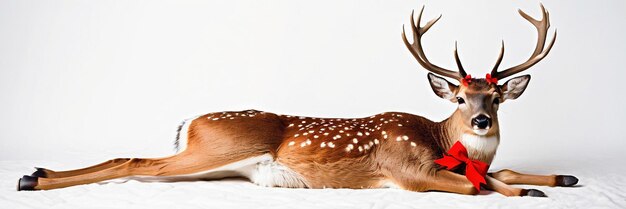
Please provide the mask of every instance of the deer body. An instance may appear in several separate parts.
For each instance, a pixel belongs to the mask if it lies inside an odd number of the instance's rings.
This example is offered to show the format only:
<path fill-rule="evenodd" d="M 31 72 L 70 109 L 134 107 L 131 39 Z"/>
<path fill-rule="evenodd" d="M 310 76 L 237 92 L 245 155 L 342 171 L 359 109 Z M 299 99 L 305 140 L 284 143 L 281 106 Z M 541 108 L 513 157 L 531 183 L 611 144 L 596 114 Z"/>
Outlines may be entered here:
<path fill-rule="evenodd" d="M 375 188 L 392 186 L 401 188 L 412 184 L 416 179 L 427 178 L 438 169 L 433 160 L 439 158 L 454 143 L 459 140 L 466 146 L 471 158 L 489 163 L 493 160 L 499 141 L 499 134 L 497 130 L 486 136 L 480 136 L 456 124 L 462 113 L 458 110 L 449 118 L 441 122 L 434 122 L 423 117 L 407 113 L 393 112 L 383 113 L 363 118 L 322 118 L 282 115 L 254 110 L 233 112 L 217 112 L 200 116 L 186 123 L 182 129 L 184 138 L 188 148 L 179 153 L 193 166 L 207 164 L 208 166 L 196 173 L 181 176 L 205 179 L 217 179 L 227 177 L 245 177 L 259 185 L 298 188 Z M 176 176 L 180 168 L 164 166 L 150 175 L 163 176 Z M 210 163 L 218 157 L 226 156 L 220 164 Z M 414 177 L 408 179 L 401 176 L 408 173 Z"/>
<path fill-rule="evenodd" d="M 377 188 L 387 186 L 391 184 L 401 188 L 412 183 L 398 175 L 409 173 L 417 178 L 430 175 L 437 170 L 433 160 L 439 158 L 455 141 L 447 136 L 465 136 L 457 139 L 469 139 L 467 145 L 472 157 L 482 161 L 491 162 L 495 153 L 491 146 L 481 146 L 481 144 L 497 144 L 497 137 L 480 137 L 469 134 L 454 133 L 457 129 L 446 121 L 439 123 L 433 122 L 425 118 L 407 113 L 390 112 L 363 118 L 346 119 L 336 118 L 318 118 L 280 115 L 252 110 L 237 112 L 222 112 L 206 114 L 187 123 L 188 148 L 179 154 L 194 155 L 200 161 L 212 161 L 218 156 L 237 154 L 236 156 L 228 156 L 228 160 L 191 176 L 214 178 L 241 176 L 248 178 L 256 184 L 267 186 L 313 188 Z M 157 171 L 159 175 L 170 175 L 177 172 L 166 170 L 175 168 L 165 167 Z M 194 161 L 194 165 L 204 163 Z M 221 175 L 215 175 L 229 171 Z"/>
<path fill-rule="evenodd" d="M 429 62 L 421 45 L 422 37 L 439 18 L 432 20 L 421 26 L 422 9 L 415 23 L 412 14 L 410 27 L 413 34 L 413 43 L 409 42 L 404 31 L 402 37 L 406 46 L 422 67 L 429 71 L 428 78 L 431 87 L 437 96 L 458 104 L 457 108 L 450 117 L 440 122 L 434 122 L 423 117 L 406 113 L 390 112 L 362 118 L 320 118 L 280 115 L 253 110 L 234 112 L 219 112 L 206 114 L 185 122 L 179 128 L 180 139 L 185 142 L 177 141 L 176 145 L 186 147 L 174 156 L 159 158 L 119 158 L 86 168 L 68 171 L 56 171 L 40 168 L 33 174 L 22 177 L 18 182 L 18 190 L 46 190 L 133 176 L 143 176 L 165 181 L 184 179 L 197 180 L 230 177 L 246 177 L 258 185 L 299 188 L 366 188 L 395 187 L 412 191 L 444 191 L 465 194 L 476 194 L 481 186 L 471 183 L 460 170 L 451 171 L 443 169 L 435 161 L 459 142 L 466 148 L 468 161 L 477 160 L 490 165 L 495 155 L 500 139 L 497 111 L 500 103 L 518 98 L 524 91 L 530 80 L 530 75 L 515 77 L 498 86 L 498 80 L 528 69 L 543 59 L 554 45 L 555 37 L 546 47 L 545 43 L 549 25 L 548 14 L 542 5 L 543 19 L 537 20 L 520 11 L 521 15 L 535 26 L 538 32 L 537 45 L 531 57 L 525 62 L 502 71 L 498 70 L 504 51 L 504 44 L 493 70 L 483 79 L 472 78 L 463 68 L 456 50 L 455 57 L 459 72 L 447 70 Z M 529 184 L 553 186 L 573 186 L 579 180 L 572 176 L 560 175 L 543 176 L 522 174 L 507 169 L 485 176 L 485 187 L 507 196 L 545 196 L 542 191 L 531 189 L 520 189 L 512 187 L 507 184 Z M 462 85 L 456 85 L 437 75 L 456 79 Z"/>

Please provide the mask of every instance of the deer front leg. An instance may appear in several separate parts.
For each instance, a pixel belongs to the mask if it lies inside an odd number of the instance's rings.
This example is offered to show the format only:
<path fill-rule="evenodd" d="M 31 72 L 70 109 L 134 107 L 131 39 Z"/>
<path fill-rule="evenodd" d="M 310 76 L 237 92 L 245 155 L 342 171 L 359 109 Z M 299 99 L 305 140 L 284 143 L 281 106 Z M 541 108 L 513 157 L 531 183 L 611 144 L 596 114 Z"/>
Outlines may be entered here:
<path fill-rule="evenodd" d="M 512 187 L 507 184 L 496 179 L 490 176 L 486 176 L 485 179 L 486 179 L 487 187 L 490 190 L 495 191 L 503 195 L 508 197 L 515 196 L 523 196 L 544 197 L 548 197 L 542 191 L 534 189 L 523 189 Z"/>
<path fill-rule="evenodd" d="M 442 191 L 460 194 L 475 195 L 479 193 L 479 192 L 465 176 L 446 170 L 438 170 L 435 174 L 424 179 L 419 177 L 416 178 L 412 181 L 408 179 L 404 181 L 406 183 L 400 183 L 401 188 L 413 191 Z M 544 193 L 535 189 L 521 189 L 512 187 L 492 177 L 486 176 L 487 188 L 507 196 L 522 196 L 547 197 Z"/>
<path fill-rule="evenodd" d="M 487 174 L 498 180 L 507 184 L 526 184 L 530 185 L 551 186 L 562 186 L 567 187 L 576 185 L 578 182 L 578 178 L 570 175 L 538 175 L 522 174 L 508 169 L 504 169 L 494 173 Z"/>
<path fill-rule="evenodd" d="M 461 194 L 474 195 L 480 192 L 474 187 L 472 183 L 468 181 L 465 177 L 459 174 L 446 170 L 439 170 L 433 175 L 428 175 L 420 176 L 410 175 L 402 176 L 399 180 L 397 176 L 394 181 L 403 189 L 420 192 L 425 191 L 441 191 Z"/>
<path fill-rule="evenodd" d="M 462 194 L 474 195 L 480 193 L 469 180 L 467 180 L 465 176 L 446 170 L 438 170 L 433 178 L 426 182 L 427 186 L 427 190 L 434 191 L 441 191 L 457 193 Z"/>

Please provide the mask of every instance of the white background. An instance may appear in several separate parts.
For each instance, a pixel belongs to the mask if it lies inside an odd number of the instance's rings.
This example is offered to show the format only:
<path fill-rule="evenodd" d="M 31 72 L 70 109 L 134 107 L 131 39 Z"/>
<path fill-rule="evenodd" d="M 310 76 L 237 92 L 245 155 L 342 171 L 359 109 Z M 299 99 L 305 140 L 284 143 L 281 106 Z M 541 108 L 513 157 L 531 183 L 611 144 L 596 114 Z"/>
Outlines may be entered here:
<path fill-rule="evenodd" d="M 505 40 L 506 52 L 502 68 L 524 62 L 535 47 L 536 35 L 535 29 L 517 13 L 518 7 L 536 18 L 540 15 L 539 1 L 488 1 L 484 0 L 392 1 L 251 1 L 0 1 L 0 160 L 49 160 L 60 162 L 70 159 L 79 159 L 87 165 L 115 157 L 157 157 L 171 154 L 176 126 L 185 118 L 212 111 L 255 109 L 284 114 L 326 117 L 362 117 L 386 111 L 404 111 L 440 121 L 452 113 L 456 105 L 436 97 L 427 83 L 426 72 L 414 59 L 401 41 L 402 24 L 409 24 L 410 11 L 426 4 L 425 20 L 444 15 L 423 39 L 430 61 L 454 70 L 453 43 L 458 39 L 461 58 L 467 70 L 478 78 L 490 70 L 498 54 L 500 41 Z M 517 100 L 504 103 L 500 109 L 502 141 L 495 163 L 512 162 L 536 168 L 585 161 L 589 156 L 620 157 L 626 141 L 623 134 L 626 115 L 623 82 L 626 77 L 624 62 L 626 47 L 625 1 L 548 1 L 543 2 L 551 15 L 552 28 L 559 29 L 556 44 L 545 60 L 528 71 L 533 77 L 524 95 Z"/>

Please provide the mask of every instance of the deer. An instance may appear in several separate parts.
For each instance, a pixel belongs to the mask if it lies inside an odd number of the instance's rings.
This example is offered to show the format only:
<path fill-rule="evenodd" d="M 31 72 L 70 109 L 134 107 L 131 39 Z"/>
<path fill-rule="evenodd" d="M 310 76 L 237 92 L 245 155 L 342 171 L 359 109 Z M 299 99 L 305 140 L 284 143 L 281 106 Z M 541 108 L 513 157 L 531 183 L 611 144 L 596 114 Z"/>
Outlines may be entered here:
<path fill-rule="evenodd" d="M 436 191 L 470 195 L 477 195 L 481 189 L 468 180 L 462 169 L 447 169 L 435 162 L 458 142 L 464 147 L 468 158 L 490 164 L 493 160 L 500 142 L 500 137 L 497 111 L 504 102 L 516 99 L 524 92 L 530 80 L 530 75 L 515 76 L 499 86 L 496 82 L 524 71 L 540 62 L 551 51 L 556 39 L 556 29 L 550 42 L 545 46 L 550 25 L 548 11 L 541 5 L 543 19 L 537 20 L 518 9 L 519 14 L 536 28 L 538 35 L 536 46 L 531 56 L 525 62 L 501 71 L 499 67 L 504 55 L 504 40 L 495 65 L 485 78 L 473 78 L 463 69 L 455 43 L 454 57 L 459 71 L 448 70 L 431 63 L 428 59 L 422 46 L 422 37 L 442 16 L 432 19 L 422 26 L 421 22 L 424 6 L 415 20 L 413 11 L 410 17 L 410 25 L 413 41 L 409 42 L 403 25 L 402 40 L 410 52 L 421 66 L 428 71 L 427 78 L 432 89 L 437 96 L 458 105 L 455 111 L 443 121 L 435 122 L 421 116 L 402 112 L 387 112 L 361 118 L 322 118 L 286 115 L 254 110 L 214 112 L 184 120 L 178 129 L 175 145 L 177 153 L 171 156 L 159 158 L 117 158 L 92 166 L 76 170 L 58 171 L 38 167 L 34 173 L 20 177 L 16 190 L 49 190 L 122 178 L 143 177 L 166 181 L 191 180 L 214 180 L 232 177 L 242 177 L 260 186 L 294 188 L 349 188 L 353 189 L 382 188 L 396 188 L 415 192 Z M 516 184 L 571 187 L 578 183 L 578 178 L 571 175 L 531 175 L 506 169 L 485 174 L 482 187 L 507 196 L 547 197 L 545 193 L 537 189 L 524 189 L 510 186 Z M 445 77 L 459 81 L 458 85 L 448 81 Z"/>

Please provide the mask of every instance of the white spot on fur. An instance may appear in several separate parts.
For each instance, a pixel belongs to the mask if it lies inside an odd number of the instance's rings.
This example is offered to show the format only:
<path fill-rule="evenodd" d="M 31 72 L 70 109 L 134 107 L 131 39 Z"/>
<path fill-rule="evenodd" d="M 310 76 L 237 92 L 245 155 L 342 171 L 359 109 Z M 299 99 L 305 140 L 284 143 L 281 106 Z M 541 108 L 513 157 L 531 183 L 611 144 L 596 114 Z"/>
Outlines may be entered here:
<path fill-rule="evenodd" d="M 335 147 L 335 144 L 333 142 L 329 142 L 328 145 L 328 147 L 333 148 Z"/>
<path fill-rule="evenodd" d="M 346 151 L 348 152 L 352 150 L 354 147 L 354 145 L 352 144 L 348 144 L 346 147 Z"/>

